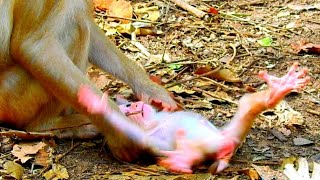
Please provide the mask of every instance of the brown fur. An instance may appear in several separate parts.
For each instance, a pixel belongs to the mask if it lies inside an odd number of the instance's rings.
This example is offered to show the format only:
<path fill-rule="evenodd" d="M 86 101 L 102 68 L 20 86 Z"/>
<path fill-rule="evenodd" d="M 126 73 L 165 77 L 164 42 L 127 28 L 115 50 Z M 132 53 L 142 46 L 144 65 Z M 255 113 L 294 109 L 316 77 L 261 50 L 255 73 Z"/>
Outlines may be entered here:
<path fill-rule="evenodd" d="M 111 130 L 112 125 L 101 117 L 89 114 L 77 99 L 77 91 L 81 85 L 86 85 L 102 98 L 102 92 L 84 75 L 89 62 L 108 72 L 129 84 L 133 89 L 136 95 L 147 101 L 161 101 L 165 106 L 176 107 L 175 103 L 163 88 L 150 81 L 144 70 L 134 62 L 126 57 L 114 44 L 107 39 L 97 25 L 93 22 L 91 0 L 63 0 L 59 1 L 41 0 L 0 0 L 0 35 L 0 122 L 28 131 L 52 131 L 60 137 L 72 137 L 87 138 L 96 135 L 95 126 L 106 136 L 113 138 L 122 136 Z M 114 110 L 118 111 L 117 106 L 109 100 Z M 75 111 L 79 113 L 71 113 Z"/>

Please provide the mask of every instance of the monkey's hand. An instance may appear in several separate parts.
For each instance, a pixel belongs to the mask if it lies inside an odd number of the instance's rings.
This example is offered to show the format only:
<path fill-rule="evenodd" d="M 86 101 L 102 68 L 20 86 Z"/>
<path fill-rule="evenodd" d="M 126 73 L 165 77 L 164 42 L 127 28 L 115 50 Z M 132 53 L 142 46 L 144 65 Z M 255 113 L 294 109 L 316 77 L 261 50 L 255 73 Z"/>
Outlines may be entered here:
<path fill-rule="evenodd" d="M 134 91 L 135 95 L 142 101 L 148 104 L 152 104 L 156 106 L 157 108 L 159 105 L 166 111 L 172 111 L 178 108 L 176 103 L 165 89 L 161 86 L 155 83 L 151 82 L 147 82 L 139 87 L 132 88 L 134 89 Z"/>

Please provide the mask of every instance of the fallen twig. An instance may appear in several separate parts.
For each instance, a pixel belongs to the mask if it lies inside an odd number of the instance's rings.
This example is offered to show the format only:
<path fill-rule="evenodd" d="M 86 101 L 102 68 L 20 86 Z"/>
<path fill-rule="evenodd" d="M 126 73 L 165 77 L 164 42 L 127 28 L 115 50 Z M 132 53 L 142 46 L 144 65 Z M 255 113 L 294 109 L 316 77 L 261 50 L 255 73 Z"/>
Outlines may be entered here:
<path fill-rule="evenodd" d="M 54 163 L 57 163 L 64 157 L 73 150 L 81 144 L 80 142 L 79 142 L 75 144 L 70 147 L 66 152 L 59 156 L 54 160 Z M 48 165 L 41 170 L 40 173 L 36 176 L 40 177 L 41 176 L 52 167 L 52 164 L 50 164 Z"/>
<path fill-rule="evenodd" d="M 0 132 L 0 136 L 4 136 L 12 138 L 19 138 L 24 140 L 28 140 L 43 139 L 54 138 L 55 136 L 55 135 L 49 132 L 29 132 L 14 130 L 10 130 L 8 131 Z"/>
<path fill-rule="evenodd" d="M 308 109 L 307 110 L 308 113 L 320 116 L 320 112 L 314 110 Z"/>
<path fill-rule="evenodd" d="M 174 3 L 178 6 L 185 10 L 186 10 L 192 14 L 199 18 L 202 18 L 206 16 L 208 14 L 190 5 L 184 1 L 182 0 L 169 0 Z"/>
<path fill-rule="evenodd" d="M 187 70 L 189 67 L 186 67 L 184 68 L 174 76 L 169 79 L 165 82 L 166 84 L 170 82 L 177 77 Z"/>
<path fill-rule="evenodd" d="M 230 43 L 229 42 L 229 46 L 233 49 L 233 54 L 231 58 L 227 61 L 228 63 L 228 64 L 232 61 L 233 61 L 236 55 L 236 51 L 237 53 L 235 45 Z"/>
<path fill-rule="evenodd" d="M 96 15 L 109 18 L 120 19 L 126 20 L 134 22 L 140 22 L 154 24 L 159 24 L 162 22 L 156 22 L 148 20 L 144 20 L 138 19 L 128 18 L 116 16 L 109 15 L 96 12 L 94 12 Z"/>
<path fill-rule="evenodd" d="M 203 90 L 199 88 L 195 87 L 193 87 L 193 90 L 198 91 L 199 91 L 212 97 L 220 99 L 230 103 L 230 104 L 234 104 L 238 105 L 238 103 L 234 101 L 230 100 L 227 99 L 216 95 L 211 92 Z"/>
<path fill-rule="evenodd" d="M 231 160 L 231 162 L 236 163 L 240 163 L 253 164 L 268 165 L 281 165 L 282 162 L 280 161 L 255 161 L 239 160 Z"/>
<path fill-rule="evenodd" d="M 212 79 L 205 77 L 201 77 L 201 79 L 207 80 L 206 81 L 218 86 L 222 88 L 227 91 L 234 91 L 246 93 L 248 91 L 238 88 L 230 88 L 227 86 Z"/>
<path fill-rule="evenodd" d="M 167 84 L 166 88 L 169 88 L 179 84 L 181 84 L 185 82 L 200 78 L 206 76 L 207 76 L 214 73 L 218 72 L 218 71 L 223 67 L 219 66 L 218 67 L 206 73 L 202 74 L 198 76 L 193 77 L 189 79 L 185 79 L 168 85 Z"/>

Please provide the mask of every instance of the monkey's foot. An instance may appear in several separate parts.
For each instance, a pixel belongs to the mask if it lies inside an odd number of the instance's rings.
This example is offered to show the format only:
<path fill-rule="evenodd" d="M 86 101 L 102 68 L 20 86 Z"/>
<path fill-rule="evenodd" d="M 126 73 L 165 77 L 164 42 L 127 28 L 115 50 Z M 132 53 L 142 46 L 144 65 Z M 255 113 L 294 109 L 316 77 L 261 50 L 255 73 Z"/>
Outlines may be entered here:
<path fill-rule="evenodd" d="M 161 151 L 161 153 L 167 157 L 160 159 L 159 164 L 159 165 L 163 166 L 169 170 L 171 171 L 183 173 L 192 173 L 192 166 L 197 164 L 202 161 L 203 157 L 203 153 L 201 151 L 200 147 L 195 146 L 195 142 L 193 142 L 185 138 L 185 134 L 184 130 L 177 132 L 176 143 L 176 149 L 173 151 Z"/>
<path fill-rule="evenodd" d="M 273 107 L 280 101 L 289 93 L 293 90 L 299 91 L 300 90 L 304 88 L 310 80 L 310 77 L 306 76 L 308 71 L 307 68 L 305 68 L 297 72 L 296 71 L 298 67 L 298 63 L 294 63 L 291 67 L 287 74 L 280 78 L 267 74 L 267 72 L 263 71 L 259 72 L 259 77 L 265 81 L 266 81 L 270 88 L 270 94 L 269 92 L 267 103 L 268 107 Z"/>
<path fill-rule="evenodd" d="M 223 143 L 222 147 L 216 152 L 213 152 L 214 157 L 215 161 L 209 168 L 209 172 L 212 174 L 216 174 L 221 172 L 228 167 L 230 159 L 231 159 L 233 155 L 236 150 L 237 145 L 236 144 L 237 141 L 232 140 L 232 138 L 226 138 L 226 139 Z"/>

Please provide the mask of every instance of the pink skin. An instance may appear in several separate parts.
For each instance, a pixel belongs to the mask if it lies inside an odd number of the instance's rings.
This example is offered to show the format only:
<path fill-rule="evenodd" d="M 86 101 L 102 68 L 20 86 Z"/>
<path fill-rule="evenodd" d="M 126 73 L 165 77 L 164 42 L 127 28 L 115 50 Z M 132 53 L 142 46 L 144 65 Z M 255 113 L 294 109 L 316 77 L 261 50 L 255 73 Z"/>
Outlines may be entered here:
<path fill-rule="evenodd" d="M 107 98 L 108 95 L 105 93 L 102 98 L 103 99 L 98 98 L 98 96 L 93 93 L 89 88 L 85 86 L 81 86 L 78 92 L 78 101 L 83 104 L 86 104 L 87 110 L 89 112 L 95 114 L 102 114 L 109 113 L 107 112 L 112 110 L 109 107 L 108 109 Z"/>
<path fill-rule="evenodd" d="M 186 133 L 184 129 L 178 129 L 175 138 L 178 140 L 176 146 L 177 151 L 161 151 L 161 153 L 166 154 L 167 158 L 160 159 L 158 163 L 163 166 L 167 167 L 170 171 L 185 173 L 192 173 L 191 169 L 192 165 L 200 163 L 203 158 L 203 152 L 198 150 L 200 149 L 199 144 L 195 144 L 191 139 L 186 138 Z M 123 105 L 119 105 L 121 112 L 125 113 L 129 118 L 143 127 L 147 127 L 149 122 L 155 122 L 151 119 L 155 114 L 155 110 L 150 105 L 146 104 L 141 101 L 136 101 L 138 102 L 127 103 Z M 215 159 L 220 161 L 217 163 L 216 172 L 219 172 L 226 168 L 229 160 L 235 151 L 236 145 L 238 141 L 228 137 L 229 138 L 225 138 L 224 143 L 221 147 L 211 158 Z M 185 154 L 188 154 L 188 158 L 185 158 Z M 144 129 L 150 129 L 149 127 Z"/>
<path fill-rule="evenodd" d="M 305 77 L 307 73 L 307 69 L 305 67 L 303 70 L 296 72 L 298 67 L 298 63 L 294 63 L 287 74 L 280 78 L 273 76 L 269 75 L 264 71 L 259 72 L 259 77 L 264 80 L 269 86 L 269 93 L 263 93 L 260 98 L 264 98 L 263 96 L 267 95 L 265 102 L 264 107 L 257 107 L 264 109 L 272 108 L 278 103 L 289 93 L 293 90 L 299 91 L 305 87 L 310 80 L 310 77 Z M 191 166 L 197 163 L 199 155 L 204 147 L 200 147 L 200 149 L 195 148 L 192 142 L 186 142 L 185 136 L 177 136 L 176 139 L 177 146 L 176 150 L 172 151 L 163 151 L 162 153 L 168 157 L 160 161 L 161 165 L 173 171 L 179 172 L 192 173 Z M 233 143 L 228 143 L 218 151 L 212 153 L 216 153 L 216 159 L 219 163 L 215 172 L 219 172 L 226 168 L 231 157 L 236 149 L 238 144 L 243 141 L 249 129 L 249 122 L 242 122 L 242 120 L 247 118 L 236 118 L 238 119 L 232 122 L 221 132 L 231 139 L 234 139 Z M 246 115 L 239 110 L 242 116 Z M 244 130 L 239 130 L 240 127 L 244 128 Z M 260 104 L 257 105 L 261 106 Z"/>
<path fill-rule="evenodd" d="M 156 104 L 160 105 L 163 109 L 163 111 L 172 111 L 176 109 L 177 109 L 177 105 L 176 104 L 173 106 L 171 106 L 171 105 L 164 102 L 163 102 L 159 99 L 150 98 L 148 95 L 144 94 L 140 95 L 137 95 L 137 98 L 143 102 L 147 102 L 151 104 L 153 103 Z"/>
<path fill-rule="evenodd" d="M 198 150 L 197 144 L 186 138 L 185 134 L 185 130 L 181 129 L 177 131 L 176 136 L 177 142 L 175 151 L 163 151 L 161 152 L 167 156 L 168 157 L 159 160 L 158 164 L 165 167 L 171 171 L 175 172 L 188 173 L 192 173 L 192 171 L 190 168 L 191 165 L 199 163 L 198 161 L 202 161 L 201 160 L 203 156 L 202 152 Z M 186 154 L 190 158 L 185 158 Z"/>
<path fill-rule="evenodd" d="M 176 137 L 176 150 L 172 151 L 160 151 L 167 157 L 159 159 L 158 164 L 166 168 L 169 170 L 174 172 L 185 173 L 192 173 L 192 167 L 201 163 L 205 159 L 210 160 L 208 159 L 214 160 L 215 168 L 210 172 L 214 174 L 218 173 L 225 169 L 228 165 L 228 163 L 234 152 L 238 142 L 230 138 L 225 138 L 223 142 L 220 142 L 220 147 L 216 151 L 209 154 L 205 156 L 205 151 L 207 144 L 198 144 L 191 140 L 185 137 L 185 130 L 178 130 Z"/>
<path fill-rule="evenodd" d="M 150 148 L 155 155 L 160 156 L 159 164 L 172 171 L 186 173 L 192 173 L 192 168 L 205 160 L 213 160 L 214 162 L 210 169 L 211 174 L 220 172 L 226 168 L 230 159 L 247 135 L 256 116 L 268 108 L 272 108 L 293 90 L 298 91 L 305 87 L 310 80 L 310 77 L 306 77 L 307 69 L 296 72 L 299 63 L 294 63 L 287 74 L 280 78 L 269 75 L 265 72 L 260 72 L 259 77 L 267 82 L 269 88 L 259 92 L 245 95 L 240 99 L 238 110 L 229 124 L 219 130 L 210 123 L 206 119 L 195 113 L 182 111 L 174 112 L 156 112 L 150 105 L 140 102 L 132 103 L 131 106 L 120 107 L 124 113 L 126 113 L 130 119 L 144 129 L 146 129 L 146 136 L 147 140 L 145 146 Z M 94 94 L 90 90 L 81 88 L 79 92 L 79 101 L 86 106 L 89 112 L 94 113 L 107 115 L 113 113 L 104 100 L 93 98 Z M 145 128 L 149 121 L 156 124 L 150 128 Z"/>
<path fill-rule="evenodd" d="M 298 63 L 294 63 L 291 67 L 286 75 L 280 78 L 274 76 L 268 75 L 266 71 L 260 71 L 259 73 L 259 77 L 264 80 L 268 84 L 270 89 L 275 90 L 270 93 L 270 97 L 268 102 L 268 106 L 274 107 L 279 101 L 279 99 L 281 99 L 293 90 L 299 91 L 304 88 L 309 81 L 310 81 L 310 77 L 302 78 L 302 77 L 306 76 L 308 70 L 309 69 L 305 68 L 300 71 L 296 72 L 296 71 L 298 67 Z"/>

